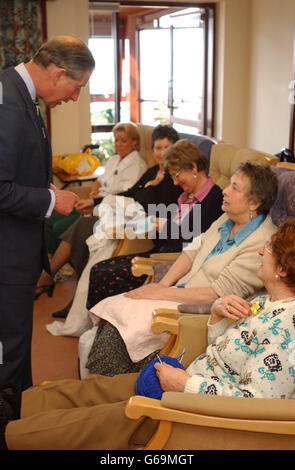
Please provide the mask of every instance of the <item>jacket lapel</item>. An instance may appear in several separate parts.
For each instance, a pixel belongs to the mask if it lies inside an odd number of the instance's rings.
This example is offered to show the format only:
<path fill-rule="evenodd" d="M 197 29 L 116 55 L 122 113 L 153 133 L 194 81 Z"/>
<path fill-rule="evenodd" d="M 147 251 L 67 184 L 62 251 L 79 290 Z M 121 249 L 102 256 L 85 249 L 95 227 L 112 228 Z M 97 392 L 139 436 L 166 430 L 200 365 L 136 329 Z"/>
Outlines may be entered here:
<path fill-rule="evenodd" d="M 38 141 L 40 150 L 40 156 L 42 168 L 46 171 L 47 179 L 47 183 L 49 187 L 51 178 L 52 160 L 52 155 L 50 142 L 47 130 L 45 125 L 41 116 L 40 115 L 40 119 L 37 114 L 37 110 L 35 105 L 31 98 L 30 94 L 27 88 L 25 83 L 18 73 L 12 68 L 6 72 L 11 72 L 11 78 L 14 80 L 22 98 L 29 118 L 32 122 L 34 126 L 39 137 Z M 45 133 L 45 139 L 43 132 L 41 123 L 43 124 L 43 128 Z"/>

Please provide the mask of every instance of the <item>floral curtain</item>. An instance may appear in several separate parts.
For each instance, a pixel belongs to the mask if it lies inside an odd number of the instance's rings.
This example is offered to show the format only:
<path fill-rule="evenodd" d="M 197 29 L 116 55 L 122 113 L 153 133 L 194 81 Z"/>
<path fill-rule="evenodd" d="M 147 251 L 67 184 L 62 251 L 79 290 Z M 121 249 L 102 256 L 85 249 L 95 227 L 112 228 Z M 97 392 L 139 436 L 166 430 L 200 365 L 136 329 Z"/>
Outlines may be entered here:
<path fill-rule="evenodd" d="M 42 20 L 42 9 L 45 8 L 45 2 L 42 0 L 34 0 L 30 1 L 24 0 L 0 0 L 0 70 L 10 66 L 14 66 L 22 62 L 26 62 L 30 60 L 32 56 L 38 49 L 43 41 Z"/>

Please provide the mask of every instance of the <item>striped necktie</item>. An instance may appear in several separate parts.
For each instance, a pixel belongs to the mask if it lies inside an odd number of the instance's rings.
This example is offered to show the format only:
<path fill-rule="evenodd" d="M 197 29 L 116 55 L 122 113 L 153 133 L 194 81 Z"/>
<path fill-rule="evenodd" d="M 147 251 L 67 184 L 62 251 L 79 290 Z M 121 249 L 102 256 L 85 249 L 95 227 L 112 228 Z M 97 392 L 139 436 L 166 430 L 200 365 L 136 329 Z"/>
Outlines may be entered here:
<path fill-rule="evenodd" d="M 39 121 L 42 131 L 43 135 L 43 138 L 46 139 L 46 134 L 44 126 L 44 122 L 42 118 L 40 108 L 38 99 L 34 99 L 33 102 L 36 108 L 36 111 Z"/>

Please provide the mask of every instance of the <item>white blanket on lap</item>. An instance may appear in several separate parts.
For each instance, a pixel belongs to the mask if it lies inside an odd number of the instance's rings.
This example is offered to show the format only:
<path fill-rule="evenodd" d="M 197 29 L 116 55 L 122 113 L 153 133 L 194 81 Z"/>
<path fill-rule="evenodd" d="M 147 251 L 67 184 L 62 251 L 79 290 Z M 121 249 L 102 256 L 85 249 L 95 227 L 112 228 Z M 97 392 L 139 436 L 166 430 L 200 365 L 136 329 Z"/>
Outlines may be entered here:
<path fill-rule="evenodd" d="M 65 322 L 61 321 L 55 321 L 46 325 L 46 329 L 53 335 L 58 336 L 72 336 L 76 337 L 81 335 L 92 326 L 88 311 L 86 307 L 89 285 L 90 271 L 95 264 L 101 261 L 112 257 L 115 249 L 118 245 L 119 241 L 111 238 L 115 226 L 118 234 L 121 229 L 123 235 L 124 229 L 120 226 L 131 221 L 145 220 L 146 215 L 142 206 L 131 198 L 110 195 L 105 197 L 103 201 L 98 207 L 101 210 L 97 213 L 100 217 L 94 227 L 94 231 L 95 235 L 91 235 L 86 241 L 89 251 L 89 258 L 79 280 L 71 308 Z"/>
<path fill-rule="evenodd" d="M 105 319 L 116 327 L 124 341 L 130 357 L 133 362 L 138 362 L 156 350 L 162 348 L 167 341 L 170 335 L 169 333 L 155 334 L 151 331 L 153 309 L 164 308 L 177 309 L 179 302 L 168 301 L 164 300 L 131 299 L 120 294 L 115 296 L 109 297 L 96 304 L 91 310 L 91 318 L 94 326 L 98 324 L 100 318 Z"/>

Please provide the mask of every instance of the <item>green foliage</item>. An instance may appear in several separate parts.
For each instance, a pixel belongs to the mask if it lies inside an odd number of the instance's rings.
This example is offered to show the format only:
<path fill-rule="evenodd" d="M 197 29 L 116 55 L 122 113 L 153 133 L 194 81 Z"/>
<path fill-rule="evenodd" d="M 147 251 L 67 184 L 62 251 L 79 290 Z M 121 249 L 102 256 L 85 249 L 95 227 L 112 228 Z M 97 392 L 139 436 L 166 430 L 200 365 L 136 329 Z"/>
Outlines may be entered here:
<path fill-rule="evenodd" d="M 99 145 L 99 149 L 95 149 L 93 152 L 94 155 L 98 157 L 102 164 L 106 162 L 115 152 L 114 140 L 112 135 L 109 137 L 93 138 L 92 141 L 93 144 L 97 144 Z"/>

